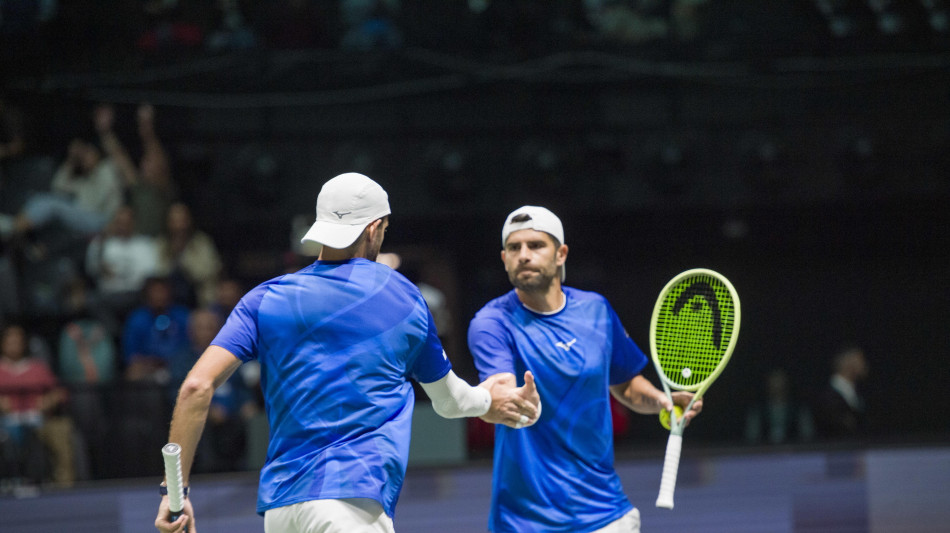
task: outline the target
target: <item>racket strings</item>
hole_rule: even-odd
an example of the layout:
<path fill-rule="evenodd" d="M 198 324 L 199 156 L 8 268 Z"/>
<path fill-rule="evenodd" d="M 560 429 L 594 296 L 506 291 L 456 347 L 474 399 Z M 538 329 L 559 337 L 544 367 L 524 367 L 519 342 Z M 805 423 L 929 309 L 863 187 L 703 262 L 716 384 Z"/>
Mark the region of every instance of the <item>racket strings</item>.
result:
<path fill-rule="evenodd" d="M 683 279 L 669 291 L 658 316 L 655 341 L 662 370 L 670 382 L 682 387 L 696 386 L 713 374 L 721 362 L 732 339 L 734 322 L 734 308 L 730 292 L 719 280 L 708 276 L 698 276 Z"/>

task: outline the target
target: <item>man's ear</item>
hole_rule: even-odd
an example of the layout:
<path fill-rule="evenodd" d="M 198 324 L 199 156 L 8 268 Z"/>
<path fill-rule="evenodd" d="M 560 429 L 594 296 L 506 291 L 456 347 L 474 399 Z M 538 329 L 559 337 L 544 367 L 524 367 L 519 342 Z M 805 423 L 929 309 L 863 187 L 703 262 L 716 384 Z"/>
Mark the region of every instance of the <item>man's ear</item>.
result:
<path fill-rule="evenodd" d="M 367 231 L 372 232 L 370 233 L 374 234 L 379 231 L 380 231 L 380 227 L 382 223 L 382 219 L 377 219 L 367 225 Z"/>
<path fill-rule="evenodd" d="M 562 244 L 556 252 L 557 262 L 558 267 L 565 264 L 569 249 L 566 244 Z"/>

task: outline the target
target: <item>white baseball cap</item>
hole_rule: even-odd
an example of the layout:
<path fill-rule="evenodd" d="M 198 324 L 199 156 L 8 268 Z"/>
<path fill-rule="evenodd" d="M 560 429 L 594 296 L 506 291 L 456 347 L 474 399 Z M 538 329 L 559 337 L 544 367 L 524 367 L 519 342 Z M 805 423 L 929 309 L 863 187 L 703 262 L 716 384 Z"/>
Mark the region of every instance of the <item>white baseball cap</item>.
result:
<path fill-rule="evenodd" d="M 561 244 L 565 244 L 563 226 L 559 218 L 552 212 L 545 207 L 527 205 L 520 207 L 509 214 L 502 229 L 502 246 L 504 247 L 510 234 L 516 231 L 524 229 L 531 229 L 548 233 L 552 236 Z M 564 282 L 566 267 L 562 264 L 561 271 L 561 281 Z M 513 221 L 516 217 L 520 221 Z"/>
<path fill-rule="evenodd" d="M 313 242 L 332 248 L 339 249 L 346 248 L 355 242 L 368 224 L 391 213 L 387 194 L 381 186 L 367 176 L 356 173 L 344 173 L 333 178 L 324 184 L 318 196 L 316 206 L 316 221 L 302 238 L 300 243 Z"/>

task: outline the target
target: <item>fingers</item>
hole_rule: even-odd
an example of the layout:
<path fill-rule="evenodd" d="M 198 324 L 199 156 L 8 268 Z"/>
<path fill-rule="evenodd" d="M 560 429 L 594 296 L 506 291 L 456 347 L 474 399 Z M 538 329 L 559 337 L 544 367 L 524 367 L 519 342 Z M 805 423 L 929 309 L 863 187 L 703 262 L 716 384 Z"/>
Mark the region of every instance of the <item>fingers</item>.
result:
<path fill-rule="evenodd" d="M 666 395 L 659 396 L 659 402 L 662 410 L 672 412 L 674 406 L 674 402 L 670 401 Z"/>
<path fill-rule="evenodd" d="M 520 387 L 516 387 L 516 376 L 509 373 L 495 375 L 488 378 L 479 385 L 489 389 L 493 399 L 490 412 L 480 418 L 491 423 L 501 424 L 516 429 L 527 427 L 537 422 L 540 416 L 540 398 L 532 372 L 526 372 L 524 376 L 525 384 Z"/>
<path fill-rule="evenodd" d="M 194 529 L 189 522 L 186 522 L 188 518 L 187 515 L 182 515 L 172 523 L 167 520 L 167 513 L 165 514 L 161 514 L 156 518 L 155 525 L 157 530 L 163 533 L 176 533 L 188 531 L 194 532 Z M 186 528 L 186 526 L 192 527 L 190 529 Z"/>
<path fill-rule="evenodd" d="M 684 413 L 683 418 L 687 424 L 701 412 L 703 408 L 703 399 L 701 398 L 695 401 L 687 412 Z M 674 403 L 684 408 L 693 400 L 694 394 L 687 392 L 676 392 L 673 395 Z"/>
<path fill-rule="evenodd" d="M 516 429 L 522 429 L 530 420 L 526 415 L 522 414 L 521 416 L 520 414 L 519 421 L 513 427 Z"/>
<path fill-rule="evenodd" d="M 524 375 L 525 387 L 526 388 L 531 391 L 536 391 L 536 387 L 533 375 L 530 371 L 526 371 Z"/>
<path fill-rule="evenodd" d="M 519 389 L 524 403 L 521 407 L 521 413 L 529 419 L 522 422 L 525 426 L 533 424 L 537 420 L 540 415 L 540 398 L 533 375 L 529 370 L 524 375 L 525 385 Z"/>
<path fill-rule="evenodd" d="M 693 403 L 693 404 L 689 411 L 685 413 L 684 418 L 686 419 L 687 423 L 698 415 L 702 411 L 703 405 L 703 400 L 701 399 Z"/>

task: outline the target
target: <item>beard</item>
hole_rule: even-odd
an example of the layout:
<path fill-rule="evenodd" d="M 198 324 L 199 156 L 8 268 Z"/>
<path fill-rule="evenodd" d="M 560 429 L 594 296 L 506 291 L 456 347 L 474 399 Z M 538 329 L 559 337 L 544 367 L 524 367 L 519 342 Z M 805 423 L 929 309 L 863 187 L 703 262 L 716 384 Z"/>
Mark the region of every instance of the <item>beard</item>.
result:
<path fill-rule="evenodd" d="M 530 271 L 533 275 L 526 277 L 519 276 L 526 270 L 517 271 L 514 273 L 509 273 L 509 279 L 511 283 L 515 288 L 528 293 L 542 293 L 547 291 L 553 282 L 554 278 L 557 274 L 556 268 L 552 274 L 544 271 Z"/>

